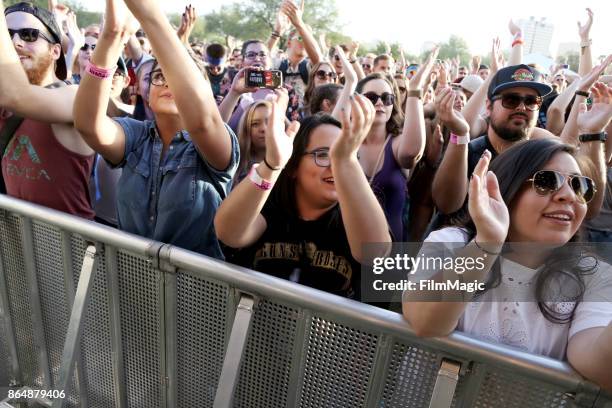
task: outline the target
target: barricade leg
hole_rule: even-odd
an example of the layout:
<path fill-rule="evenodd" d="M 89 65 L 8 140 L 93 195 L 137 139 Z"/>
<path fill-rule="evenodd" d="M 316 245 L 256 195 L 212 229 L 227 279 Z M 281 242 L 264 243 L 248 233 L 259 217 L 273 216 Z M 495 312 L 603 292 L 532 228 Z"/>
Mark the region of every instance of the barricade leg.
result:
<path fill-rule="evenodd" d="M 461 364 L 453 361 L 443 359 L 437 377 L 430 402 L 429 408 L 450 408 L 458 381 Z"/>
<path fill-rule="evenodd" d="M 238 378 L 240 366 L 242 360 L 253 313 L 254 301 L 250 296 L 242 295 L 238 305 L 227 348 L 223 366 L 213 407 L 216 408 L 230 408 L 233 398 L 235 388 Z"/>
<path fill-rule="evenodd" d="M 83 327 L 83 322 L 90 299 L 90 292 L 93 285 L 97 260 L 96 256 L 97 252 L 95 246 L 91 245 L 87 249 L 84 258 L 79 281 L 72 309 L 65 342 L 60 371 L 60 380 L 57 389 L 65 391 L 69 389 L 72 379 L 72 374 Z M 53 401 L 53 408 L 61 408 L 64 402 L 64 398 L 58 398 Z"/>
<path fill-rule="evenodd" d="M 10 361 L 10 372 L 7 373 L 12 381 L 21 382 L 21 378 L 14 332 L 12 320 L 9 307 L 9 299 L 4 270 L 4 265 L 1 252 L 0 250 L 0 329 L 3 330 L 6 344 L 9 361 L 7 361 L 7 366 L 2 369 L 7 369 Z M 9 385 L 8 383 L 6 384 L 0 384 L 0 386 Z"/>

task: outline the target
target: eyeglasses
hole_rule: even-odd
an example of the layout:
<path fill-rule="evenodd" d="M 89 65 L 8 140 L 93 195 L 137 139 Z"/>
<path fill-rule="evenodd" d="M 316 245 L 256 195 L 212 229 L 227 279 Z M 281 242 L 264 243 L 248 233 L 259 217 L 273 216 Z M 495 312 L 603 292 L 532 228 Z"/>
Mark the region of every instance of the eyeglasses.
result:
<path fill-rule="evenodd" d="M 256 59 L 254 58 L 259 57 L 262 59 L 264 59 L 268 57 L 267 53 L 263 52 L 263 51 L 258 53 L 256 52 L 251 51 L 246 53 L 245 56 L 248 59 Z"/>
<path fill-rule="evenodd" d="M 538 194 L 542 195 L 553 194 L 561 189 L 566 180 L 580 203 L 587 203 L 592 200 L 597 190 L 592 179 L 585 176 L 577 175 L 566 175 L 554 170 L 540 170 L 530 179 L 526 182 L 531 182 L 534 189 Z"/>
<path fill-rule="evenodd" d="M 398 87 L 398 88 L 401 93 L 405 93 L 407 89 L 404 87 Z"/>
<path fill-rule="evenodd" d="M 161 71 L 155 71 L 150 74 L 150 81 L 152 85 L 157 86 L 166 86 L 167 82 L 164 75 Z"/>
<path fill-rule="evenodd" d="M 372 67 L 372 65 L 370 64 L 362 64 L 362 68 L 365 69 L 371 69 Z"/>
<path fill-rule="evenodd" d="M 525 108 L 530 111 L 537 111 L 540 107 L 542 103 L 542 97 L 533 95 L 522 96 L 518 94 L 512 93 L 505 93 L 507 94 L 497 95 L 492 97 L 491 100 L 494 101 L 501 99 L 502 106 L 507 109 L 515 109 L 519 107 L 521 103 L 524 103 Z"/>
<path fill-rule="evenodd" d="M 80 49 L 81 51 L 86 52 L 90 49 L 92 50 L 90 51 L 94 51 L 96 47 L 96 44 L 84 44 Z"/>
<path fill-rule="evenodd" d="M 43 34 L 39 29 L 31 28 L 22 28 L 16 30 L 12 29 L 8 29 L 9 35 L 12 40 L 15 34 L 18 34 L 20 39 L 26 42 L 32 43 L 37 41 L 40 36 L 42 38 L 53 45 L 57 42 L 50 39 Z"/>
<path fill-rule="evenodd" d="M 315 74 L 318 79 L 323 80 L 327 79 L 327 78 L 335 80 L 337 78 L 337 74 L 334 72 L 327 72 L 323 70 L 318 70 Z"/>
<path fill-rule="evenodd" d="M 368 92 L 363 94 L 363 96 L 370 100 L 374 106 L 378 101 L 380 98 L 385 106 L 390 106 L 394 104 L 395 99 L 395 95 L 391 93 L 385 92 L 383 94 L 379 95 L 374 92 Z"/>
<path fill-rule="evenodd" d="M 314 157 L 315 164 L 320 167 L 330 167 L 331 164 L 329 152 L 329 148 L 321 148 L 309 152 L 305 152 L 304 155 L 313 155 Z"/>

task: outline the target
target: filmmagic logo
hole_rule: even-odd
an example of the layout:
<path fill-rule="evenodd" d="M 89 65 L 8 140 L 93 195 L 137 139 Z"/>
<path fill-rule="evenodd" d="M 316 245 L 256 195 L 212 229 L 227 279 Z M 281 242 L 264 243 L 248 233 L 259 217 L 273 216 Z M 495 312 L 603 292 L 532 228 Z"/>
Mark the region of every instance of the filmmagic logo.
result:
<path fill-rule="evenodd" d="M 424 291 L 462 291 L 472 293 L 485 290 L 485 284 L 476 280 L 468 282 L 463 282 L 458 279 L 454 280 L 448 280 L 441 282 L 433 280 L 425 280 L 415 281 L 403 280 L 399 282 L 385 282 L 381 280 L 375 280 L 373 283 L 374 290 L 379 291 L 413 291 L 417 290 Z"/>

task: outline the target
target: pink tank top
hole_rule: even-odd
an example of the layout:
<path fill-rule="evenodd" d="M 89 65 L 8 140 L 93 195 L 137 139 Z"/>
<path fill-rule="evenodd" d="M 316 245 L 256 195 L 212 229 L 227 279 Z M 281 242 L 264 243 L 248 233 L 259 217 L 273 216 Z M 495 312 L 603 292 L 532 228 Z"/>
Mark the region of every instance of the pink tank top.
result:
<path fill-rule="evenodd" d="M 8 195 L 88 219 L 93 219 L 95 215 L 91 207 L 88 189 L 88 185 L 93 163 L 94 155 L 84 156 L 70 151 L 60 144 L 54 135 L 50 124 L 27 119 L 25 119 L 15 133 L 2 156 L 2 171 Z M 0 119 L 0 128 L 4 126 L 5 121 Z"/>

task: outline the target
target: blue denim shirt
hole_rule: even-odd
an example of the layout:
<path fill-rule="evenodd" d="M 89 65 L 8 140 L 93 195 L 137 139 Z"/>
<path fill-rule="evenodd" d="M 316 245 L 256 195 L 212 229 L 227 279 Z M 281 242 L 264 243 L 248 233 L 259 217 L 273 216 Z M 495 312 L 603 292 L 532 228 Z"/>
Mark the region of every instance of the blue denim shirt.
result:
<path fill-rule="evenodd" d="M 239 161 L 239 150 L 236 136 L 232 130 L 226 125 L 232 144 L 231 160 L 228 168 L 223 171 L 216 170 L 200 155 L 187 132 L 183 131 L 176 134 L 162 159 L 163 144 L 153 121 L 139 121 L 128 118 L 116 118 L 115 121 L 121 125 L 126 136 L 124 161 L 117 167 L 123 167 L 123 172 L 117 187 L 117 210 L 120 229 L 162 242 L 174 245 L 219 259 L 223 257 L 216 235 L 213 222 L 217 208 L 230 191 L 232 179 Z"/>

